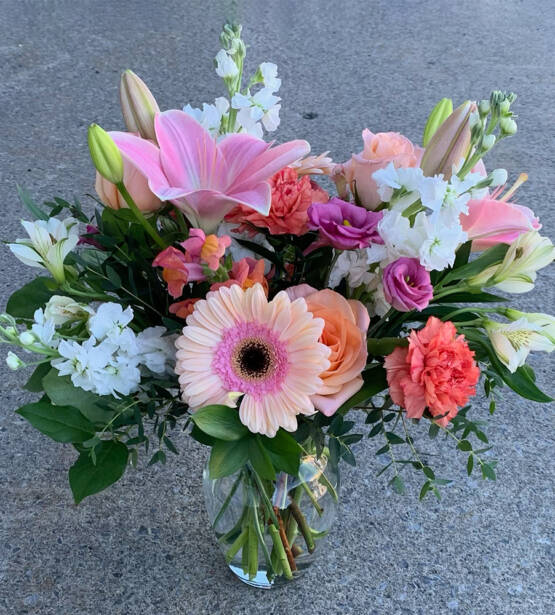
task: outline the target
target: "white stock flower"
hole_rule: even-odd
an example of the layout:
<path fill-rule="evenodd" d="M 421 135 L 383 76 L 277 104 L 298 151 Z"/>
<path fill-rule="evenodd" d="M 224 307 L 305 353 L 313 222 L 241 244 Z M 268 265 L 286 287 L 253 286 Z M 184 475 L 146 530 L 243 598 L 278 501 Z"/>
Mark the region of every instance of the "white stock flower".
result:
<path fill-rule="evenodd" d="M 443 224 L 441 219 L 433 221 L 429 218 L 425 217 L 426 224 L 425 225 L 426 238 L 422 243 L 419 250 L 419 255 L 420 263 L 429 271 L 436 270 L 441 271 L 448 267 L 452 266 L 454 262 L 457 248 L 466 241 L 467 236 L 459 224 L 450 227 Z"/>
<path fill-rule="evenodd" d="M 268 62 L 260 63 L 259 69 L 262 76 L 264 87 L 268 89 L 272 92 L 278 91 L 281 85 L 281 79 L 277 78 L 277 65 L 273 63 Z"/>
<path fill-rule="evenodd" d="M 412 228 L 408 218 L 403 216 L 401 212 L 385 210 L 378 227 L 379 233 L 383 240 L 387 250 L 387 260 L 390 262 L 401 257 L 417 258 L 419 255 L 419 250 L 427 235 L 427 226 L 426 215 L 422 212 L 416 215 Z"/>
<path fill-rule="evenodd" d="M 215 58 L 216 66 L 216 72 L 218 76 L 224 79 L 232 78 L 238 75 L 239 70 L 234 60 L 228 54 L 223 48 L 217 54 Z"/>
<path fill-rule="evenodd" d="M 276 130 L 280 123 L 279 112 L 281 105 L 278 104 L 281 99 L 273 94 L 269 88 L 264 87 L 253 95 L 246 95 L 239 93 L 234 94 L 231 103 L 232 108 L 237 109 L 237 121 L 242 131 L 257 137 L 261 138 L 263 134 L 262 126 L 269 132 Z"/>
<path fill-rule="evenodd" d="M 334 288 L 338 286 L 343 278 L 347 278 L 348 283 L 351 288 L 356 288 L 362 285 L 366 286 L 372 282 L 376 275 L 369 271 L 368 253 L 366 249 L 360 249 L 358 250 L 346 250 L 341 252 L 330 274 L 329 283 L 329 288 Z"/>
<path fill-rule="evenodd" d="M 506 365 L 510 372 L 515 372 L 517 368 L 525 364 L 526 359 L 531 351 L 539 351 L 552 352 L 555 347 L 554 340 L 543 334 L 541 325 L 530 322 L 527 318 L 521 318 L 510 323 L 500 323 L 489 320 L 485 323 L 485 328 L 494 349 L 499 359 Z"/>
<path fill-rule="evenodd" d="M 25 364 L 16 354 L 11 351 L 9 351 L 6 358 L 6 363 L 9 369 L 15 371 L 20 368 L 25 366 Z"/>
<path fill-rule="evenodd" d="M 229 109 L 229 101 L 223 97 L 218 97 L 213 104 L 203 103 L 202 111 L 200 108 L 195 108 L 188 104 L 183 107 L 183 111 L 198 121 L 213 137 L 217 137 L 219 134 L 221 125 L 222 117 L 226 114 Z"/>
<path fill-rule="evenodd" d="M 46 315 L 41 307 L 34 312 L 34 322 L 31 328 L 31 331 L 37 340 L 39 340 L 42 345 L 49 348 L 56 348 L 61 340 L 55 337 L 56 332 L 55 329 L 55 322 Z"/>
<path fill-rule="evenodd" d="M 169 369 L 171 372 L 175 361 L 175 345 L 174 347 L 175 336 L 164 336 L 168 331 L 160 325 L 155 327 L 150 327 L 139 333 L 136 338 L 138 350 L 138 360 L 140 364 L 144 365 L 151 371 L 159 374 L 163 373 Z"/>
<path fill-rule="evenodd" d="M 52 217 L 47 220 L 27 221 L 20 221 L 30 237 L 27 239 L 16 239 L 15 243 L 8 244 L 9 248 L 18 259 L 28 266 L 47 269 L 59 283 L 65 281 L 64 264 L 65 257 L 75 248 L 79 240 L 78 220 L 70 217 L 62 221 Z"/>

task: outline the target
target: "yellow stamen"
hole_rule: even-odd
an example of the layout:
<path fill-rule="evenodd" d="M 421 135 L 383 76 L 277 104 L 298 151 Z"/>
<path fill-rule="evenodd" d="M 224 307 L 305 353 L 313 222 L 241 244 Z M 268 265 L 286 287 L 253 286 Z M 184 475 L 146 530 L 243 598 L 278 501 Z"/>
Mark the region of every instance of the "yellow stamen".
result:
<path fill-rule="evenodd" d="M 521 173 L 518 178 L 510 189 L 501 197 L 497 200 L 506 202 L 516 191 L 520 186 L 528 180 L 528 175 L 525 173 Z"/>
<path fill-rule="evenodd" d="M 352 226 L 350 222 L 346 219 L 343 220 L 343 225 L 346 226 Z"/>

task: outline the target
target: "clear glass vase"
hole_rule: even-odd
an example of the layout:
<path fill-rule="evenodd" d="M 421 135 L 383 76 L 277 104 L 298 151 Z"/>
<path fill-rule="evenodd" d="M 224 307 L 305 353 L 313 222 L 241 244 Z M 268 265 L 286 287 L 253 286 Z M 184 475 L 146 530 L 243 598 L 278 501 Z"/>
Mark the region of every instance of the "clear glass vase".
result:
<path fill-rule="evenodd" d="M 260 588 L 268 588 L 298 578 L 322 549 L 337 514 L 339 479 L 337 469 L 332 467 L 325 456 L 318 459 L 312 455 L 302 458 L 298 476 L 279 473 L 274 480 L 263 479 L 248 465 L 233 475 L 217 479 L 210 479 L 208 466 L 204 469 L 203 482 L 207 510 L 219 544 L 230 568 L 239 579 L 248 584 Z"/>

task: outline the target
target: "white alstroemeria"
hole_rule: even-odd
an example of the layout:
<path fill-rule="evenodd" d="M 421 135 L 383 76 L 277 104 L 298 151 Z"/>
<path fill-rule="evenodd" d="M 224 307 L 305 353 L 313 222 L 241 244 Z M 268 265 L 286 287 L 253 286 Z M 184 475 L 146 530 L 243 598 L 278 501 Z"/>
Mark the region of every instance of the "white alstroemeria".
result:
<path fill-rule="evenodd" d="M 139 363 L 146 366 L 150 371 L 161 374 L 168 370 L 173 372 L 173 366 L 175 362 L 175 336 L 166 336 L 167 330 L 161 326 L 147 328 L 138 334 L 136 339 L 137 343 L 138 353 L 137 357 Z"/>
<path fill-rule="evenodd" d="M 234 94 L 231 103 L 232 108 L 237 109 L 237 121 L 243 132 L 245 132 L 261 138 L 263 134 L 262 127 L 269 132 L 276 130 L 279 125 L 279 111 L 282 106 L 278 104 L 281 99 L 273 94 L 269 88 L 263 88 L 253 95 L 246 95 L 239 93 Z"/>
<path fill-rule="evenodd" d="M 555 344 L 555 316 L 543 313 L 527 313 L 516 310 L 512 308 L 504 308 L 502 311 L 503 315 L 512 320 L 518 320 L 522 318 L 526 319 L 529 322 L 540 327 L 537 331 L 546 336 Z"/>
<path fill-rule="evenodd" d="M 15 243 L 8 244 L 9 248 L 18 259 L 28 266 L 47 269 L 59 283 L 65 282 L 64 262 L 65 258 L 75 247 L 79 240 L 78 220 L 70 217 L 62 221 L 52 217 L 47 220 L 27 221 L 20 221 L 29 235 L 29 239 L 16 239 Z"/>
<path fill-rule="evenodd" d="M 490 267 L 471 279 L 471 284 L 476 285 L 488 285 L 510 293 L 524 293 L 533 289 L 538 270 L 550 264 L 555 259 L 555 248 L 549 238 L 543 237 L 536 231 L 530 231 L 519 236 L 510 246 L 501 264 Z"/>
<path fill-rule="evenodd" d="M 260 64 L 259 69 L 262 76 L 263 83 L 264 87 L 268 89 L 272 92 L 275 92 L 279 90 L 281 85 L 281 80 L 277 76 L 277 65 L 269 62 L 265 62 Z"/>
<path fill-rule="evenodd" d="M 226 114 L 229 109 L 229 101 L 224 97 L 219 97 L 215 99 L 214 104 L 203 103 L 202 111 L 200 108 L 195 108 L 188 104 L 183 107 L 183 111 L 198 121 L 213 137 L 217 137 L 219 134 L 221 125 L 222 117 Z"/>
<path fill-rule="evenodd" d="M 236 64 L 232 57 L 222 48 L 217 54 L 215 58 L 216 66 L 216 72 L 218 76 L 224 79 L 235 78 L 239 73 L 239 69 Z"/>
<path fill-rule="evenodd" d="M 45 307 L 44 312 L 44 318 L 51 321 L 58 326 L 69 322 L 88 319 L 94 312 L 88 305 L 79 303 L 70 297 L 55 295 L 50 298 Z"/>
<path fill-rule="evenodd" d="M 494 349 L 499 359 L 506 365 L 510 372 L 515 372 L 518 367 L 524 365 L 529 353 L 533 351 L 539 351 L 552 352 L 555 348 L 554 341 L 542 333 L 542 326 L 531 322 L 526 318 L 521 318 L 510 323 L 500 323 L 490 320 L 485 323 L 485 328 Z"/>
<path fill-rule="evenodd" d="M 31 332 L 42 345 L 48 348 L 56 348 L 61 341 L 56 337 L 55 324 L 54 320 L 50 319 L 40 307 L 34 313 L 34 322 L 31 328 Z"/>
<path fill-rule="evenodd" d="M 441 219 L 434 221 L 426 217 L 425 220 L 425 227 L 426 237 L 420 247 L 418 255 L 421 264 L 429 271 L 436 270 L 441 271 L 448 267 L 453 265 L 457 248 L 466 241 L 467 236 L 460 225 L 446 226 Z"/>

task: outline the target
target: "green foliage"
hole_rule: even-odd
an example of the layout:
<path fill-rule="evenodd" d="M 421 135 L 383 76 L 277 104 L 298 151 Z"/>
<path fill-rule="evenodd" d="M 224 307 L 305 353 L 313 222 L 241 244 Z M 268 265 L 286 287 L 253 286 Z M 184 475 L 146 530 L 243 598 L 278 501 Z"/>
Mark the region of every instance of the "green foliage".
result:
<path fill-rule="evenodd" d="M 60 291 L 56 283 L 53 279 L 45 277 L 38 277 L 33 280 L 14 292 L 10 297 L 6 306 L 6 312 L 16 318 L 29 319 L 33 319 L 34 312 L 39 308 L 43 307 L 54 294 L 64 295 L 65 293 Z"/>
<path fill-rule="evenodd" d="M 237 410 L 223 405 L 213 405 L 202 408 L 192 415 L 192 420 L 199 429 L 216 439 L 228 441 L 233 441 L 240 440 L 248 434 L 248 429 L 241 422 Z"/>
<path fill-rule="evenodd" d="M 500 263 L 503 259 L 508 249 L 508 244 L 500 243 L 486 250 L 477 258 L 459 267 L 452 269 L 442 280 L 444 284 L 458 280 L 464 280 L 480 273 L 490 266 Z"/>
<path fill-rule="evenodd" d="M 80 443 L 90 439 L 95 433 L 95 426 L 83 416 L 76 408 L 69 406 L 54 406 L 44 398 L 38 402 L 25 405 L 15 412 L 25 418 L 31 425 L 44 434 L 58 442 Z"/>
<path fill-rule="evenodd" d="M 77 460 L 69 470 L 69 480 L 75 503 L 79 504 L 85 497 L 98 493 L 119 480 L 125 471 L 128 458 L 128 449 L 122 442 L 114 441 L 102 441 L 94 448 L 94 461 L 89 451 L 82 451 Z"/>
<path fill-rule="evenodd" d="M 242 468 L 247 462 L 249 458 L 249 438 L 245 438 L 241 440 L 231 441 L 217 440 L 212 447 L 209 462 L 209 467 L 210 477 L 215 479 L 230 475 Z"/>

